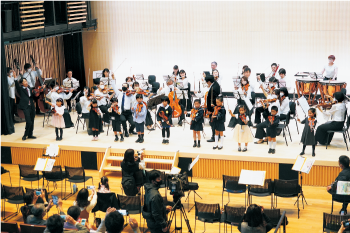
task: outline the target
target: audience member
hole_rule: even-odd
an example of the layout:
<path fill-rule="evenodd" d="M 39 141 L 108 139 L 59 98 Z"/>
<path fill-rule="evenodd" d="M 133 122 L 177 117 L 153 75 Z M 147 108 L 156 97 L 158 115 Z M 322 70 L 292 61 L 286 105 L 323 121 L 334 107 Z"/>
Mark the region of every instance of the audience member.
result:
<path fill-rule="evenodd" d="M 67 222 L 68 222 L 72 225 L 76 226 L 77 230 L 64 231 L 64 222 L 63 218 L 59 215 L 56 214 L 48 218 L 46 226 L 47 226 L 44 232 L 45 233 L 89 233 L 89 229 L 81 224 L 74 220 L 71 216 L 67 215 L 66 216 L 65 218 Z"/>
<path fill-rule="evenodd" d="M 105 176 L 104 175 L 101 179 L 100 184 L 99 182 L 99 187 L 97 192 L 102 193 L 109 193 L 111 192 L 109 188 L 108 178 Z"/>
<path fill-rule="evenodd" d="M 349 228 L 344 226 L 344 221 L 342 221 L 341 224 L 341 226 L 338 232 L 338 233 L 342 233 L 345 232 L 346 228 L 347 229 Z M 350 219 L 346 220 L 349 221 L 350 221 Z"/>
<path fill-rule="evenodd" d="M 251 204 L 247 209 L 242 219 L 240 224 L 238 226 L 238 230 L 243 233 L 265 233 L 270 231 L 273 227 L 272 223 L 271 225 L 271 220 L 265 214 L 263 211 L 263 207 L 255 204 Z"/>
<path fill-rule="evenodd" d="M 121 162 L 122 174 L 122 186 L 126 195 L 130 196 L 134 196 L 138 194 L 140 189 L 141 184 L 143 183 L 138 180 L 143 180 L 143 178 L 142 179 L 138 179 L 138 177 L 144 177 L 142 172 L 145 167 L 145 164 L 143 159 L 144 155 L 144 153 L 141 154 L 140 158 L 136 156 L 135 158 L 135 153 L 133 149 L 129 149 L 125 151 L 123 161 Z"/>
<path fill-rule="evenodd" d="M 47 205 L 49 204 L 46 199 L 46 195 L 45 190 L 41 190 L 41 195 L 37 196 L 35 192 L 31 191 L 27 191 L 24 195 L 23 200 L 24 198 L 25 205 L 20 208 L 23 218 L 24 223 L 27 223 L 27 218 L 28 216 L 33 214 L 31 210 L 33 206 L 37 203 L 43 203 L 46 207 L 46 211 L 48 212 L 52 206 L 52 203 L 51 205 Z"/>
<path fill-rule="evenodd" d="M 82 210 L 80 211 L 86 210 L 87 213 L 90 213 L 97 203 L 97 194 L 94 189 L 91 190 L 91 194 L 89 197 L 89 192 L 85 187 L 78 192 L 76 199 L 73 204 L 73 205 L 77 206 Z"/>
<path fill-rule="evenodd" d="M 342 171 L 340 172 L 338 176 L 335 180 L 331 185 L 327 186 L 327 191 L 331 194 L 335 194 L 337 187 L 337 181 L 350 181 L 350 174 L 349 161 L 349 157 L 345 155 L 341 155 L 338 162 L 340 167 Z M 347 209 L 348 203 L 343 203 L 342 209 L 341 209 L 339 213 L 341 213 L 343 210 L 345 216 L 347 213 Z"/>
<path fill-rule="evenodd" d="M 67 215 L 71 216 L 75 221 L 78 221 L 78 219 L 80 215 L 81 211 L 79 207 L 77 206 L 72 206 L 68 208 Z M 74 225 L 70 223 L 72 222 L 65 222 L 64 224 L 64 228 L 67 229 L 76 229 L 78 228 Z"/>
<path fill-rule="evenodd" d="M 46 225 L 46 220 L 43 220 L 43 217 L 46 215 L 47 211 L 43 203 L 38 203 L 34 205 L 31 210 L 32 214 L 27 217 L 27 224 L 38 225 Z"/>

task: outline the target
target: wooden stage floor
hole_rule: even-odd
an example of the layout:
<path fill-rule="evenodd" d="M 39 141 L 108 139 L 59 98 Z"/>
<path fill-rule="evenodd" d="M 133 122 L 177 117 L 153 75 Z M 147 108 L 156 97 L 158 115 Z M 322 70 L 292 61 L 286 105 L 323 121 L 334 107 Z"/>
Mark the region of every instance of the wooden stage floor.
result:
<path fill-rule="evenodd" d="M 302 146 L 299 142 L 304 125 L 298 123 L 299 131 L 298 135 L 294 119 L 290 123 L 290 127 L 292 143 L 287 133 L 287 138 L 288 146 L 286 145 L 284 137 L 278 135 L 277 140 L 276 154 L 267 154 L 268 148 L 267 144 L 259 145 L 252 143 L 248 144 L 248 152 L 237 152 L 238 145 L 233 140 L 233 129 L 226 127 L 224 134 L 224 148 L 221 150 L 212 150 L 214 143 L 205 142 L 211 135 L 211 130 L 207 121 L 204 130 L 206 135 L 205 140 L 202 134 L 201 148 L 193 148 L 193 141 L 192 132 L 188 123 L 184 128 L 178 126 L 176 118 L 173 122 L 175 126 L 171 128 L 170 144 L 166 145 L 162 144 L 161 130 L 157 128 L 155 131 L 145 131 L 145 142 L 141 144 L 135 142 L 138 136 L 131 136 L 123 142 L 114 142 L 114 137 L 111 128 L 107 137 L 107 126 L 103 127 L 105 132 L 100 134 L 98 141 L 92 141 L 92 136 L 87 136 L 86 127 L 84 131 L 80 123 L 77 135 L 76 128 L 63 129 L 63 141 L 55 141 L 55 128 L 49 124 L 42 126 L 43 116 L 37 115 L 35 119 L 34 135 L 38 138 L 34 140 L 28 138 L 25 142 L 21 140 L 24 132 L 25 122 L 15 124 L 15 133 L 11 135 L 1 135 L 1 146 L 36 148 L 42 148 L 51 143 L 57 143 L 61 149 L 72 150 L 104 152 L 107 147 L 111 146 L 113 150 L 121 151 L 129 148 L 138 149 L 144 148 L 148 151 L 152 151 L 155 154 L 172 156 L 175 151 L 179 150 L 181 156 L 194 158 L 200 153 L 200 158 L 230 160 L 282 163 L 294 163 L 296 156 L 301 152 Z M 336 134 L 333 139 L 331 145 L 327 148 L 321 145 L 316 147 L 316 160 L 315 165 L 328 166 L 338 166 L 338 157 L 341 155 L 350 155 L 349 151 L 347 151 L 341 134 Z M 76 123 L 77 113 L 72 112 L 71 115 L 73 123 Z M 307 147 L 305 156 L 311 157 L 311 147 Z M 255 129 L 251 128 L 253 135 L 255 134 Z M 230 121 L 227 115 L 226 124 Z"/>

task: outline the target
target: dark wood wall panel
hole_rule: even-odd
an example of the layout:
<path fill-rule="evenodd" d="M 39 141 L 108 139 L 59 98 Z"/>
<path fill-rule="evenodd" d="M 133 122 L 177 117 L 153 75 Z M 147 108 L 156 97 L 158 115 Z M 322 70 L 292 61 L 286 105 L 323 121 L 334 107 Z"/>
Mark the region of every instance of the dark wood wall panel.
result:
<path fill-rule="evenodd" d="M 14 59 L 17 58 L 23 71 L 24 64 L 28 63 L 32 64 L 30 57 L 32 54 L 43 73 L 42 78 L 58 78 L 57 81 L 61 84 L 66 75 L 65 76 L 66 71 L 65 62 L 64 49 L 63 36 L 59 36 L 57 37 L 52 37 L 45 39 L 41 39 L 20 43 L 5 45 L 5 49 L 6 63 L 8 67 L 13 67 L 17 72 L 17 70 L 14 64 Z"/>

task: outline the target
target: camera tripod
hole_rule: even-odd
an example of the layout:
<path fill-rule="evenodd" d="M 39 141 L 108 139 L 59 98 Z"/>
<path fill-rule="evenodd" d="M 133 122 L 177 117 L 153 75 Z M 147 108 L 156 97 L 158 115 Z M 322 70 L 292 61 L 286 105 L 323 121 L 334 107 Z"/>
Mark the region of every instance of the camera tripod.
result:
<path fill-rule="evenodd" d="M 186 212 L 181 201 L 181 197 L 178 197 L 175 193 L 174 198 L 174 200 L 175 204 L 170 212 L 170 215 L 168 223 L 168 229 L 170 230 L 171 225 L 174 218 L 175 216 L 175 226 L 173 231 L 171 232 L 180 232 L 182 233 L 182 217 L 183 217 L 187 226 L 188 230 L 188 232 L 192 233 L 192 232 L 189 221 L 187 217 Z M 177 209 L 180 210 L 180 215 L 181 225 L 179 226 L 177 226 L 176 217 L 176 211 Z"/>

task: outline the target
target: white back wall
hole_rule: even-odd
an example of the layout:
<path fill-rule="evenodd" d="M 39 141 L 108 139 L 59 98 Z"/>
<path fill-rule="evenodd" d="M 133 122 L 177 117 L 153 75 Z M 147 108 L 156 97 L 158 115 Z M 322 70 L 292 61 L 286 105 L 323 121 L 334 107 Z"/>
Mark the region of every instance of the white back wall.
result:
<path fill-rule="evenodd" d="M 157 81 L 162 82 L 162 75 L 171 73 L 175 64 L 186 71 L 193 86 L 194 75 L 198 81 L 201 71 L 209 71 L 211 62 L 216 60 L 220 74 L 224 78 L 222 86 L 223 91 L 229 91 L 233 89 L 232 77 L 241 71 L 242 65 L 248 65 L 252 70 L 252 75 L 258 72 L 269 72 L 271 63 L 276 62 L 286 69 L 288 78 L 294 78 L 294 74 L 300 71 L 314 71 L 321 72 L 323 66 L 327 64 L 327 57 L 332 54 L 336 57 L 335 63 L 339 66 L 338 80 L 350 81 L 350 2 L 316 2 L 218 2 L 214 1 L 206 2 L 134 2 L 96 1 L 91 3 L 93 17 L 98 19 L 98 27 L 96 31 L 88 31 L 83 33 L 85 68 L 87 73 L 90 67 L 90 84 L 93 70 L 100 70 L 107 67 L 115 71 L 118 79 L 124 80 L 126 76 L 139 73 L 143 73 L 146 77 L 151 74 L 157 75 Z M 125 62 L 116 70 L 123 61 Z"/>

